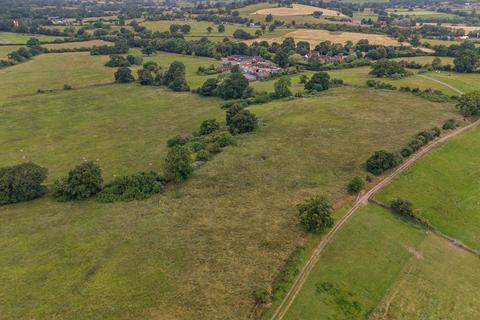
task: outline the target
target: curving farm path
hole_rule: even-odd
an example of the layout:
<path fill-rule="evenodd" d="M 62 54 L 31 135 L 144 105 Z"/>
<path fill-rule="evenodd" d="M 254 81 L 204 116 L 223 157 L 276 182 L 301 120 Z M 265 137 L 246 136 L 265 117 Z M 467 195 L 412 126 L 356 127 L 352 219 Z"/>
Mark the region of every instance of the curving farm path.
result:
<path fill-rule="evenodd" d="M 339 230 L 358 209 L 365 205 L 374 194 L 389 184 L 398 176 L 435 147 L 448 140 L 476 126 L 480 125 L 480 120 L 479 120 L 449 133 L 432 142 L 420 150 L 405 161 L 396 169 L 382 180 L 376 185 L 358 198 L 352 207 L 333 227 L 322 239 L 313 252 L 308 260 L 302 268 L 281 303 L 277 308 L 271 318 L 271 320 L 281 320 L 288 311 L 291 305 L 300 291 L 314 266 L 325 248 Z"/>

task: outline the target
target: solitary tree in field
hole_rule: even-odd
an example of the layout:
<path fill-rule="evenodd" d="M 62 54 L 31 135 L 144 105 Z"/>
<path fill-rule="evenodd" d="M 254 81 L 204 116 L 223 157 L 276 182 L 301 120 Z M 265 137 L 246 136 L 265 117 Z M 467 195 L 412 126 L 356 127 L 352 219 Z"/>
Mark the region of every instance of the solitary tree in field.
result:
<path fill-rule="evenodd" d="M 213 31 L 213 28 L 210 26 L 209 25 L 206 29 L 209 34 Z"/>
<path fill-rule="evenodd" d="M 224 33 L 225 31 L 225 26 L 222 24 L 221 23 L 218 27 L 218 32 L 220 33 Z"/>
<path fill-rule="evenodd" d="M 267 16 L 266 14 L 265 20 L 268 24 L 269 23 L 273 21 L 273 16 L 272 14 L 268 14 Z"/>
<path fill-rule="evenodd" d="M 258 121 L 255 115 L 251 112 L 247 110 L 242 109 L 231 119 L 229 127 L 230 134 L 238 134 L 245 133 L 253 131 L 257 128 Z"/>
<path fill-rule="evenodd" d="M 307 231 L 316 233 L 320 233 L 333 226 L 334 220 L 331 216 L 332 212 L 332 208 L 328 201 L 323 197 L 316 197 L 308 200 L 304 203 L 297 206 L 300 222 L 304 226 Z"/>

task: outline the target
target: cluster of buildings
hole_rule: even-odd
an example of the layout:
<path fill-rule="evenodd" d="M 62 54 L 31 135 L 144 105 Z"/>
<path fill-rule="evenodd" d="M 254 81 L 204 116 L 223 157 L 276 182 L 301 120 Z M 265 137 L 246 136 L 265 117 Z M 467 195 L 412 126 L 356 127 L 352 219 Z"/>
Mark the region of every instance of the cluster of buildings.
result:
<path fill-rule="evenodd" d="M 273 74 L 281 72 L 282 68 L 274 66 L 266 61 L 262 57 L 258 56 L 250 56 L 234 55 L 222 59 L 223 68 L 223 72 L 227 72 L 231 70 L 232 67 L 237 65 L 240 69 L 244 75 L 249 81 L 264 80 L 268 79 Z"/>

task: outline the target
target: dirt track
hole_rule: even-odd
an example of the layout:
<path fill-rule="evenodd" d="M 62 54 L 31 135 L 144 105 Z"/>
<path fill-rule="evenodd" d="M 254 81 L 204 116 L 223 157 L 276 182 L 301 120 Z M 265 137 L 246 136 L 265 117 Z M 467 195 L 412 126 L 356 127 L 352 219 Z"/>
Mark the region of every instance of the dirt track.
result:
<path fill-rule="evenodd" d="M 303 286 L 311 271 L 315 265 L 324 249 L 333 238 L 338 231 L 359 208 L 368 203 L 368 200 L 377 192 L 389 184 L 393 180 L 426 154 L 440 144 L 480 124 L 480 120 L 466 126 L 449 133 L 427 145 L 414 155 L 409 158 L 404 162 L 395 170 L 391 174 L 387 176 L 371 189 L 357 199 L 353 206 L 334 226 L 322 239 L 311 255 L 309 259 L 301 269 L 294 282 L 281 303 L 275 311 L 271 318 L 273 320 L 281 320 L 285 315 Z"/>

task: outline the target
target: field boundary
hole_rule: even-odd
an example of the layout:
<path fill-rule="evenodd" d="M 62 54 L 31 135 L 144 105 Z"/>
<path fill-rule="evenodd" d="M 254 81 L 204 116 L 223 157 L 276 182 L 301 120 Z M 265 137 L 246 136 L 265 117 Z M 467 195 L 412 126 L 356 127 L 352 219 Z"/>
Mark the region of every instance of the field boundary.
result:
<path fill-rule="evenodd" d="M 281 303 L 277 308 L 271 318 L 271 320 L 281 320 L 285 315 L 303 286 L 324 249 L 329 243 L 340 229 L 358 209 L 366 205 L 375 194 L 388 185 L 397 177 L 434 148 L 440 144 L 470 129 L 480 125 L 480 119 L 466 126 L 449 133 L 427 145 L 403 163 L 389 175 L 382 179 L 379 183 L 362 195 L 359 196 L 352 207 L 334 226 L 322 239 L 318 245 L 314 250 L 311 256 L 302 268 Z"/>

